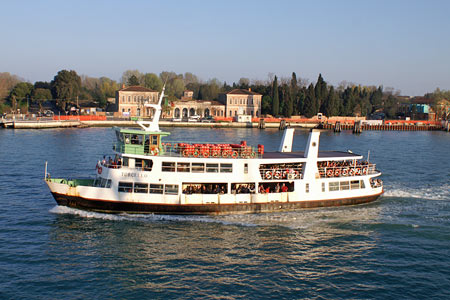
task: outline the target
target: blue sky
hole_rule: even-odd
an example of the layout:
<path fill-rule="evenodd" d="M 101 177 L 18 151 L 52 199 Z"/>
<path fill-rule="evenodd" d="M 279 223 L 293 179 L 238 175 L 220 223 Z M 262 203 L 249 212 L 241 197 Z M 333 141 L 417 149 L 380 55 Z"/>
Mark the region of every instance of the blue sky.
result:
<path fill-rule="evenodd" d="M 95 77 L 106 76 L 118 81 L 125 70 L 136 69 L 143 72 L 173 71 L 177 73 L 192 72 L 205 81 L 213 77 L 231 84 L 242 76 L 252 79 L 267 80 L 269 72 L 281 77 L 289 77 L 293 71 L 300 77 L 315 82 L 320 72 L 330 84 L 337 85 L 343 80 L 365 85 L 381 85 L 399 90 L 405 95 L 422 95 L 437 88 L 450 90 L 450 1 L 404 1 L 400 0 L 356 1 L 188 1 L 95 1 L 12 1 L 2 0 L 0 12 L 1 43 L 0 52 L 0 72 L 10 72 L 31 81 L 50 81 L 61 69 L 74 69 L 77 73 Z"/>

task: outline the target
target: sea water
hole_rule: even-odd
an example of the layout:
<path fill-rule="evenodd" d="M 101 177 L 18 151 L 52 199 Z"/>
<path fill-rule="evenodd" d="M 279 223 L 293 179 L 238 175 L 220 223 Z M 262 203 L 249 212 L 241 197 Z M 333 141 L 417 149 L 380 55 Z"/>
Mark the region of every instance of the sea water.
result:
<path fill-rule="evenodd" d="M 450 134 L 445 132 L 389 132 L 367 131 L 361 134 L 322 132 L 320 143 L 321 150 L 349 150 L 365 156 L 383 172 L 385 194 L 376 202 L 360 206 L 314 209 L 280 213 L 216 216 L 177 216 L 110 214 L 97 213 L 57 206 L 43 181 L 45 160 L 52 177 L 86 177 L 95 175 L 95 163 L 105 155 L 112 155 L 113 131 L 109 128 L 89 128 L 85 129 L 0 130 L 0 299 L 312 299 L 442 299 L 450 297 Z M 277 150 L 282 133 L 277 130 L 237 129 L 197 129 L 173 128 L 164 130 L 171 132 L 170 140 L 237 143 L 244 140 L 253 145 L 264 144 L 266 151 Z M 307 131 L 296 130 L 293 150 L 304 150 L 308 135 Z"/>

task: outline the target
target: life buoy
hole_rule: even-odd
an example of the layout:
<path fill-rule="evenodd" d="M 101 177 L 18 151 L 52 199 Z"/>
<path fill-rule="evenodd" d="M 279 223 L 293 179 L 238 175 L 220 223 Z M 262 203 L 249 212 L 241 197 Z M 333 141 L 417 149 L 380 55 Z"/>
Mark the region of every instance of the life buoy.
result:
<path fill-rule="evenodd" d="M 342 174 L 343 176 L 347 176 L 348 174 L 348 168 L 346 168 L 342 170 Z"/>
<path fill-rule="evenodd" d="M 361 175 L 361 170 L 362 169 L 358 168 L 356 170 L 356 175 Z"/>
<path fill-rule="evenodd" d="M 266 171 L 265 176 L 266 179 L 271 179 L 272 177 L 272 172 L 270 171 Z"/>
<path fill-rule="evenodd" d="M 340 168 L 338 168 L 334 171 L 336 172 L 334 172 L 336 177 L 340 176 L 341 172 Z"/>
<path fill-rule="evenodd" d="M 213 151 L 212 154 L 213 157 L 218 157 L 219 156 L 219 152 L 217 151 Z"/>
<path fill-rule="evenodd" d="M 354 176 L 355 172 L 355 169 L 351 168 L 353 169 L 350 169 L 349 174 L 350 176 Z"/>
<path fill-rule="evenodd" d="M 286 169 L 284 172 L 283 170 L 282 177 L 284 179 L 288 178 L 287 177 L 288 172 Z"/>
<path fill-rule="evenodd" d="M 237 151 L 233 151 L 231 156 L 233 156 L 231 157 L 235 159 L 239 156 L 238 155 Z"/>
<path fill-rule="evenodd" d="M 186 157 L 189 155 L 188 151 L 186 150 L 183 151 L 183 156 Z"/>
<path fill-rule="evenodd" d="M 199 151 L 197 150 L 195 150 L 193 154 L 194 157 L 198 157 L 199 155 Z"/>
<path fill-rule="evenodd" d="M 102 168 L 100 165 L 97 170 L 98 174 L 102 174 Z"/>
<path fill-rule="evenodd" d="M 279 179 L 280 179 L 281 173 L 280 171 L 276 171 L 274 175 L 274 178 Z"/>
<path fill-rule="evenodd" d="M 153 151 L 153 155 L 155 155 L 155 156 L 159 154 L 159 148 L 154 148 Z"/>
<path fill-rule="evenodd" d="M 229 153 L 227 151 L 223 151 L 222 153 L 222 157 L 225 158 L 227 158 Z"/>
<path fill-rule="evenodd" d="M 209 151 L 204 151 L 203 153 L 203 157 L 206 158 L 210 157 L 209 156 Z"/>
<path fill-rule="evenodd" d="M 326 175 L 327 173 L 327 177 L 333 177 L 333 170 L 332 169 L 328 169 Z"/>
<path fill-rule="evenodd" d="M 368 173 L 368 168 L 366 167 L 362 169 L 364 170 L 362 171 L 363 175 L 367 175 Z"/>
<path fill-rule="evenodd" d="M 255 158 L 256 156 L 256 154 L 253 150 L 250 155 L 251 158 Z"/>

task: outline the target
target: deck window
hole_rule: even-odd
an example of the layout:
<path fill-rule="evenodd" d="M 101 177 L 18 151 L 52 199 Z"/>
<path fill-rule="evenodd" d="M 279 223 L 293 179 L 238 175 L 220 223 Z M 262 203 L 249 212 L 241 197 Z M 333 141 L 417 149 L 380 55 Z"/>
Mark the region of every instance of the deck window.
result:
<path fill-rule="evenodd" d="M 329 185 L 329 191 L 339 191 L 339 182 L 330 182 Z"/>
<path fill-rule="evenodd" d="M 127 167 L 129 166 L 129 158 L 127 157 L 123 157 L 122 160 L 122 166 Z"/>
<path fill-rule="evenodd" d="M 192 172 L 195 173 L 201 173 L 205 172 L 205 164 L 203 163 L 192 163 Z"/>
<path fill-rule="evenodd" d="M 157 194 L 163 194 L 163 185 L 161 184 L 150 184 L 150 193 Z"/>
<path fill-rule="evenodd" d="M 209 173 L 218 173 L 218 164 L 208 164 L 207 162 L 206 167 L 206 172 Z"/>
<path fill-rule="evenodd" d="M 305 188 L 305 192 L 308 193 L 309 193 L 309 183 L 306 183 Z"/>
<path fill-rule="evenodd" d="M 322 192 L 325 192 L 325 184 L 323 181 L 321 185 L 322 187 Z"/>
<path fill-rule="evenodd" d="M 245 163 L 244 166 L 244 173 L 247 174 L 248 174 L 248 163 Z"/>
<path fill-rule="evenodd" d="M 178 193 L 178 185 L 167 185 L 169 184 L 165 185 L 165 194 L 168 195 L 177 195 Z"/>
<path fill-rule="evenodd" d="M 121 192 L 127 192 L 131 193 L 133 188 L 133 183 L 131 182 L 119 182 L 118 187 L 118 191 Z"/>
<path fill-rule="evenodd" d="M 165 172 L 175 172 L 175 162 L 162 162 L 162 171 Z"/>
<path fill-rule="evenodd" d="M 358 180 L 354 180 L 350 182 L 350 186 L 352 190 L 355 189 L 359 189 L 360 187 L 360 181 Z"/>
<path fill-rule="evenodd" d="M 151 144 L 154 145 L 158 145 L 158 136 L 156 135 L 152 135 L 151 138 Z"/>
<path fill-rule="evenodd" d="M 220 172 L 223 173 L 232 173 L 232 164 L 226 163 L 221 163 L 220 166 Z"/>
<path fill-rule="evenodd" d="M 340 184 L 340 190 L 348 190 L 350 189 L 349 182 L 350 181 L 341 181 Z"/>
<path fill-rule="evenodd" d="M 190 172 L 190 163 L 179 163 L 181 162 L 177 163 L 177 172 Z"/>
<path fill-rule="evenodd" d="M 134 186 L 134 192 L 137 193 L 148 193 L 148 184 L 144 183 L 135 183 Z"/>
<path fill-rule="evenodd" d="M 365 188 L 365 184 L 363 180 L 361 180 L 360 183 L 360 188 L 363 189 Z"/>
<path fill-rule="evenodd" d="M 145 171 L 151 171 L 152 169 L 153 162 L 152 160 L 144 159 L 136 159 L 135 162 L 135 166 L 136 168 L 140 168 Z"/>

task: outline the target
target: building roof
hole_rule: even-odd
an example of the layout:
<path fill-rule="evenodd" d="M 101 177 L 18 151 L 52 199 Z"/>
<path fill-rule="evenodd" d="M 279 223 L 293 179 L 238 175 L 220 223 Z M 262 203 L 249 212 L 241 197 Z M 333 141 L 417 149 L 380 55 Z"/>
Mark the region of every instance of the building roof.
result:
<path fill-rule="evenodd" d="M 410 102 L 413 104 L 426 104 L 430 105 L 434 103 L 434 100 L 430 98 L 420 97 L 416 97 Z"/>
<path fill-rule="evenodd" d="M 225 94 L 229 95 L 233 95 L 235 94 L 242 95 L 261 95 L 261 94 L 254 92 L 253 92 L 249 89 L 250 90 L 244 89 L 235 89 Z"/>
<path fill-rule="evenodd" d="M 124 88 L 119 91 L 123 91 L 140 92 L 158 92 L 156 91 L 145 87 L 139 86 L 131 86 Z"/>

